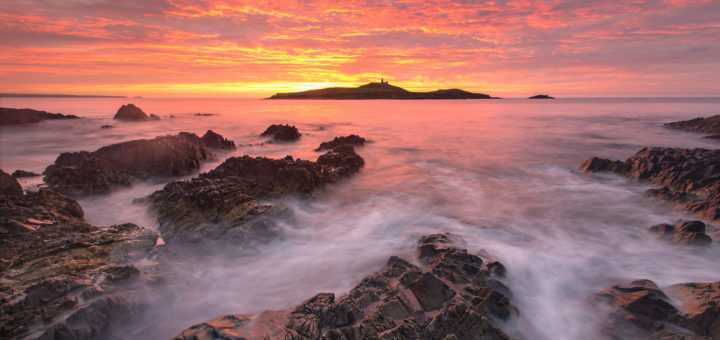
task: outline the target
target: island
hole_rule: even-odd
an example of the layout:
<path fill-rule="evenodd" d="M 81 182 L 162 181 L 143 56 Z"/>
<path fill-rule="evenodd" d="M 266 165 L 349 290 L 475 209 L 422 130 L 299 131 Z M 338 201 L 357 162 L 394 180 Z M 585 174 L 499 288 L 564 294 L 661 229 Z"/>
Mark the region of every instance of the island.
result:
<path fill-rule="evenodd" d="M 527 99 L 555 99 L 555 98 L 546 94 L 540 94 L 538 95 L 532 96 Z"/>
<path fill-rule="evenodd" d="M 382 78 L 380 82 L 372 82 L 355 88 L 345 87 L 336 87 L 288 93 L 278 93 L 266 99 L 500 99 L 486 94 L 476 93 L 466 91 L 459 89 L 444 89 L 428 92 L 415 92 L 409 91 L 397 86 L 391 85 Z"/>

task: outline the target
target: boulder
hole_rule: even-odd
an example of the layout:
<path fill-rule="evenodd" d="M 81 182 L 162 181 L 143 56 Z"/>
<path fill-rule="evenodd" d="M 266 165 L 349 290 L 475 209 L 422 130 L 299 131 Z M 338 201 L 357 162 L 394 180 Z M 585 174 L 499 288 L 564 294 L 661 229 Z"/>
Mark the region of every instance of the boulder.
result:
<path fill-rule="evenodd" d="M 710 134 L 710 136 L 706 136 L 706 138 L 717 138 L 717 135 L 720 134 L 720 115 L 716 115 L 711 117 L 705 118 L 702 117 L 688 120 L 666 123 L 665 126 L 672 128 L 689 131 Z"/>
<path fill-rule="evenodd" d="M 24 195 L 22 188 L 15 178 L 7 173 L 0 169 L 0 195 L 15 196 L 15 197 Z"/>
<path fill-rule="evenodd" d="M 5 125 L 26 124 L 37 123 L 45 120 L 64 119 L 75 119 L 80 117 L 73 115 L 65 115 L 57 113 L 50 113 L 42 111 L 27 109 L 0 108 L 0 126 Z"/>
<path fill-rule="evenodd" d="M 12 175 L 13 178 L 36 177 L 41 175 L 35 173 L 23 170 L 18 169 L 13 172 Z"/>
<path fill-rule="evenodd" d="M 270 137 L 272 141 L 290 142 L 295 141 L 299 139 L 301 135 L 296 127 L 288 125 L 273 124 L 266 129 L 260 136 L 265 137 Z"/>
<path fill-rule="evenodd" d="M 211 130 L 207 130 L 207 131 L 201 138 L 202 142 L 207 146 L 211 148 L 231 150 L 235 150 L 236 148 L 234 142 L 225 138 L 221 135 Z"/>
<path fill-rule="evenodd" d="M 160 117 L 154 114 L 150 114 L 148 118 L 148 120 L 152 120 L 155 121 L 160 120 Z"/>
<path fill-rule="evenodd" d="M 587 160 L 581 165 L 580 170 L 586 172 L 594 172 L 605 171 L 617 173 L 624 176 L 637 178 L 657 185 L 661 188 L 648 190 L 648 195 L 676 203 L 683 209 L 698 214 L 701 218 L 713 221 L 720 220 L 720 150 L 667 148 L 657 147 L 648 147 L 642 149 L 633 156 L 624 161 L 614 161 L 593 157 Z"/>
<path fill-rule="evenodd" d="M 343 145 L 362 146 L 366 143 L 366 139 L 352 133 L 351 135 L 339 137 L 336 137 L 331 141 L 321 143 L 315 150 L 316 151 L 331 150 L 338 146 Z"/>
<path fill-rule="evenodd" d="M 712 241 L 711 237 L 705 233 L 706 229 L 705 223 L 698 221 L 687 221 L 674 226 L 669 224 L 661 224 L 655 225 L 649 228 L 651 232 L 658 234 L 659 237 L 678 244 L 687 245 L 703 246 L 710 245 Z"/>
<path fill-rule="evenodd" d="M 127 105 L 122 105 L 112 119 L 118 120 L 131 121 L 144 121 L 149 120 L 148 115 L 141 109 L 133 104 L 125 104 Z"/>
<path fill-rule="evenodd" d="M 281 339 L 509 339 L 496 320 L 509 320 L 515 312 L 510 303 L 510 297 L 496 288 L 501 285 L 498 280 L 502 278 L 493 267 L 493 262 L 486 262 L 464 249 L 448 244 L 442 244 L 446 251 L 424 258 L 427 267 L 421 268 L 393 255 L 380 271 L 367 277 L 346 294 L 336 299 L 333 293 L 320 293 L 297 306 L 283 311 L 269 311 L 252 315 L 228 315 L 190 327 L 175 338 L 176 340 L 213 338 L 232 339 L 258 338 Z M 433 241 L 426 240 L 418 246 L 434 245 Z"/>

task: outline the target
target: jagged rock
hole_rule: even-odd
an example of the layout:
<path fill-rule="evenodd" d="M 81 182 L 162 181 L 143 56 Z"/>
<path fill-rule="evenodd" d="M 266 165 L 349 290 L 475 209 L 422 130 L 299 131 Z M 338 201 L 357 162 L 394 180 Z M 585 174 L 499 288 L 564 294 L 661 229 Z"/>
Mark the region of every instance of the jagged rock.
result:
<path fill-rule="evenodd" d="M 283 339 L 509 339 L 494 320 L 504 320 L 512 317 L 513 309 L 507 296 L 493 287 L 497 286 L 499 276 L 492 265 L 484 263 L 482 259 L 448 243 L 438 244 L 431 237 L 422 240 L 420 246 L 435 245 L 443 247 L 444 251 L 424 258 L 428 267 L 423 269 L 393 255 L 382 270 L 365 278 L 352 290 L 338 299 L 332 293 L 320 293 L 297 306 L 284 311 L 274 312 L 268 311 L 253 315 L 228 315 L 190 327 L 175 338 L 176 340 L 213 338 L 230 339 L 258 338 Z"/>
<path fill-rule="evenodd" d="M 133 179 L 143 179 L 153 176 L 162 176 L 166 177 L 186 175 L 200 168 L 200 162 L 212 157 L 212 153 L 196 134 L 182 132 L 174 136 L 163 136 L 152 139 L 144 139 L 118 143 L 103 147 L 93 152 L 84 152 L 63 153 L 58 157 L 53 165 L 48 166 L 44 172 L 44 180 L 51 188 L 67 194 L 80 195 L 104 193 L 118 186 L 129 185 Z"/>
<path fill-rule="evenodd" d="M 149 120 L 148 115 L 141 109 L 133 104 L 127 104 L 121 106 L 118 110 L 113 119 L 117 120 L 134 121 L 145 121 Z"/>
<path fill-rule="evenodd" d="M 688 120 L 666 123 L 665 126 L 672 128 L 689 131 L 707 133 L 712 134 L 704 138 L 718 138 L 718 134 L 720 134 L 720 115 L 716 115 L 711 117 L 705 118 L 702 117 Z"/>
<path fill-rule="evenodd" d="M 260 136 L 265 137 L 271 137 L 271 141 L 278 141 L 289 142 L 298 140 L 301 136 L 298 130 L 295 126 L 275 124 L 273 124 L 266 129 Z"/>
<path fill-rule="evenodd" d="M 339 137 L 336 137 L 331 141 L 321 143 L 315 150 L 316 151 L 331 150 L 338 146 L 342 145 L 361 146 L 365 145 L 366 139 L 352 133 L 351 135 Z"/>
<path fill-rule="evenodd" d="M 0 169 L 0 195 L 15 196 L 22 196 L 23 192 L 22 188 L 15 178 L 7 173 Z"/>
<path fill-rule="evenodd" d="M 39 176 L 41 175 L 32 172 L 21 170 L 17 169 L 19 170 L 15 170 L 12 174 L 12 177 L 15 178 L 34 177 Z"/>
<path fill-rule="evenodd" d="M 591 296 L 591 303 L 597 307 L 611 306 L 611 310 L 607 318 L 603 332 L 612 339 L 624 339 L 629 338 L 646 339 L 714 339 L 720 336 L 720 283 L 687 283 L 670 286 L 667 290 L 681 302 L 680 309 L 676 308 L 666 294 L 653 282 L 649 280 L 637 280 L 628 284 L 609 287 Z"/>
<path fill-rule="evenodd" d="M 148 118 L 148 120 L 152 120 L 155 121 L 160 120 L 160 117 L 154 114 L 150 114 Z"/>
<path fill-rule="evenodd" d="M 128 289 L 134 281 L 142 280 L 139 270 L 131 264 L 145 257 L 152 251 L 158 236 L 152 231 L 130 224 L 101 228 L 85 223 L 82 209 L 78 203 L 69 198 L 50 190 L 40 188 L 40 192 L 29 192 L 21 197 L 0 196 L 0 292 L 3 296 L 0 317 L 0 332 L 3 338 L 78 339 L 103 338 L 112 320 L 128 316 L 141 307 L 142 300 L 133 298 Z"/>
<path fill-rule="evenodd" d="M 700 221 L 687 221 L 674 226 L 669 224 L 660 224 L 650 227 L 649 230 L 657 234 L 664 239 L 671 241 L 678 244 L 704 246 L 712 243 L 711 237 L 705 233 L 706 229 L 706 225 Z"/>
<path fill-rule="evenodd" d="M 202 142 L 207 146 L 212 148 L 232 150 L 236 149 L 234 142 L 225 138 L 221 135 L 209 129 L 201 138 Z"/>
<path fill-rule="evenodd" d="M 44 120 L 63 119 L 75 119 L 80 117 L 73 115 L 65 115 L 57 113 L 50 113 L 42 111 L 27 109 L 0 108 L 0 125 L 30 124 L 40 122 Z"/>
<path fill-rule="evenodd" d="M 273 198 L 294 193 L 308 194 L 323 186 L 337 181 L 358 171 L 362 165 L 362 158 L 354 152 L 350 146 L 344 146 L 341 150 L 329 152 L 319 158 L 317 162 L 295 159 L 289 156 L 282 159 L 272 159 L 261 157 L 231 157 L 214 169 L 193 179 L 173 182 L 147 197 L 152 210 L 157 212 L 162 236 L 168 242 L 186 242 L 193 243 L 223 241 L 228 241 L 237 246 L 246 247 L 258 243 L 266 243 L 280 235 L 281 230 L 274 220 L 292 218 L 291 212 L 284 205 L 261 205 L 257 199 Z"/>
<path fill-rule="evenodd" d="M 642 149 L 637 153 L 623 162 L 597 158 L 593 157 L 587 160 L 581 165 L 580 170 L 587 172 L 607 171 L 652 182 L 661 188 L 648 190 L 648 195 L 679 204 L 684 210 L 692 212 L 707 220 L 720 220 L 720 150 L 649 147 Z"/>

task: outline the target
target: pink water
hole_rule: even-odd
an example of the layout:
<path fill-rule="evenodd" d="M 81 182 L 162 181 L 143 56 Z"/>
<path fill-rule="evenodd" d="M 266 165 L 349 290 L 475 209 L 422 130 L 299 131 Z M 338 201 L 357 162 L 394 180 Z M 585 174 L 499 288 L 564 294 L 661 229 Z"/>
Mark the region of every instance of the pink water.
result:
<path fill-rule="evenodd" d="M 169 338 L 195 323 L 227 313 L 246 313 L 290 307 L 319 292 L 344 293 L 368 274 L 380 268 L 392 253 L 411 258 L 415 240 L 424 233 L 450 231 L 464 236 L 471 251 L 485 251 L 505 264 L 509 273 L 505 283 L 512 289 L 520 316 L 504 327 L 515 336 L 532 339 L 566 339 L 593 338 L 597 318 L 583 306 L 588 295 L 608 285 L 646 277 L 663 286 L 679 282 L 720 280 L 719 245 L 698 253 L 659 242 L 645 231 L 647 226 L 688 217 L 661 203 L 643 197 L 645 185 L 610 175 L 586 175 L 574 171 L 584 159 L 594 155 L 619 159 L 629 157 L 643 146 L 718 147 L 719 143 L 702 139 L 700 135 L 664 129 L 663 122 L 720 114 L 720 99 L 580 99 L 548 101 L 511 100 L 469 101 L 286 101 L 213 99 L 2 99 L 0 107 L 26 107 L 83 116 L 82 120 L 50 121 L 28 126 L 0 127 L 0 167 L 8 172 L 18 169 L 40 172 L 63 151 L 92 150 L 116 142 L 187 131 L 199 134 L 210 128 L 242 145 L 261 142 L 257 135 L 271 123 L 294 123 L 304 135 L 298 143 L 242 147 L 203 166 L 203 170 L 211 169 L 227 157 L 246 154 L 279 157 L 287 155 L 314 160 L 318 154 L 312 151 L 320 142 L 353 132 L 373 141 L 358 151 L 367 163 L 360 174 L 346 182 L 326 188 L 311 198 L 284 198 L 297 215 L 295 223 L 286 226 L 285 237 L 262 248 L 260 254 L 243 258 L 228 258 L 221 248 L 198 265 L 191 260 L 180 266 L 184 278 L 163 292 L 152 292 L 154 310 L 138 318 L 126 330 L 128 337 L 143 339 Z M 162 187 L 162 182 L 145 182 L 109 195 L 80 199 L 90 223 L 101 225 L 130 222 L 155 229 L 154 217 L 132 201 Z M 110 119 L 120 105 L 130 102 L 163 118 L 160 122 L 124 123 Z M 28 189 L 40 183 L 39 178 L 22 182 Z M 206 117 L 193 116 L 197 112 L 218 114 Z M 99 129 L 102 124 L 114 125 L 113 129 Z"/>

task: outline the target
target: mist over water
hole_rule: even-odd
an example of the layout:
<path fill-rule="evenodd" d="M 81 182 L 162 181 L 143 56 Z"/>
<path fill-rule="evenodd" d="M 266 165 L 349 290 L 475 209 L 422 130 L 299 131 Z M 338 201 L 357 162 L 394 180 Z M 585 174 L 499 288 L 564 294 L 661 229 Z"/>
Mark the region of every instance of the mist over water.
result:
<path fill-rule="evenodd" d="M 633 99 L 442 101 L 279 101 L 212 99 L 3 99 L 2 107 L 26 107 L 83 116 L 83 120 L 51 121 L 20 127 L 0 127 L 0 167 L 8 173 L 18 168 L 40 173 L 60 152 L 87 150 L 122 141 L 185 131 L 201 134 L 209 128 L 235 141 L 239 149 L 230 153 L 217 152 L 216 159 L 203 165 L 202 172 L 214 168 L 227 157 L 244 155 L 314 159 L 320 154 L 312 151 L 320 142 L 353 132 L 373 142 L 357 150 L 367 163 L 358 175 L 342 183 L 325 188 L 309 198 L 289 197 L 279 200 L 292 208 L 296 221 L 285 225 L 285 235 L 246 257 L 229 256 L 227 251 L 197 254 L 188 251 L 185 260 L 167 269 L 175 280 L 165 288 L 148 292 L 154 307 L 128 326 L 128 337 L 139 339 L 170 338 L 191 325 L 228 313 L 250 313 L 290 307 L 320 292 L 344 293 L 369 274 L 378 270 L 393 253 L 413 262 L 415 241 L 423 234 L 448 231 L 463 235 L 469 250 L 500 260 L 508 269 L 507 284 L 520 315 L 505 327 L 509 334 L 528 339 L 574 339 L 595 337 L 601 315 L 584 305 L 589 295 L 607 286 L 646 277 L 662 286 L 682 282 L 720 280 L 720 247 L 716 244 L 698 251 L 660 242 L 645 229 L 650 225 L 691 218 L 665 204 L 643 197 L 647 185 L 608 174 L 589 175 L 575 172 L 582 161 L 592 156 L 625 159 L 645 146 L 664 146 L 717 148 L 719 144 L 695 134 L 662 128 L 664 122 L 720 114 L 720 99 L 657 100 Z M 131 202 L 161 188 L 168 181 L 140 182 L 111 194 L 80 199 L 89 223 L 104 225 L 130 222 L 154 229 L 158 224 L 143 206 Z M 304 135 L 298 143 L 246 146 L 264 141 L 256 136 L 272 123 L 294 123 Z M 120 105 L 129 102 L 161 117 L 161 122 L 125 123 L 110 119 Z M 218 114 L 213 116 L 193 116 L 197 112 Z M 102 124 L 114 125 L 113 129 L 99 129 Z"/>

